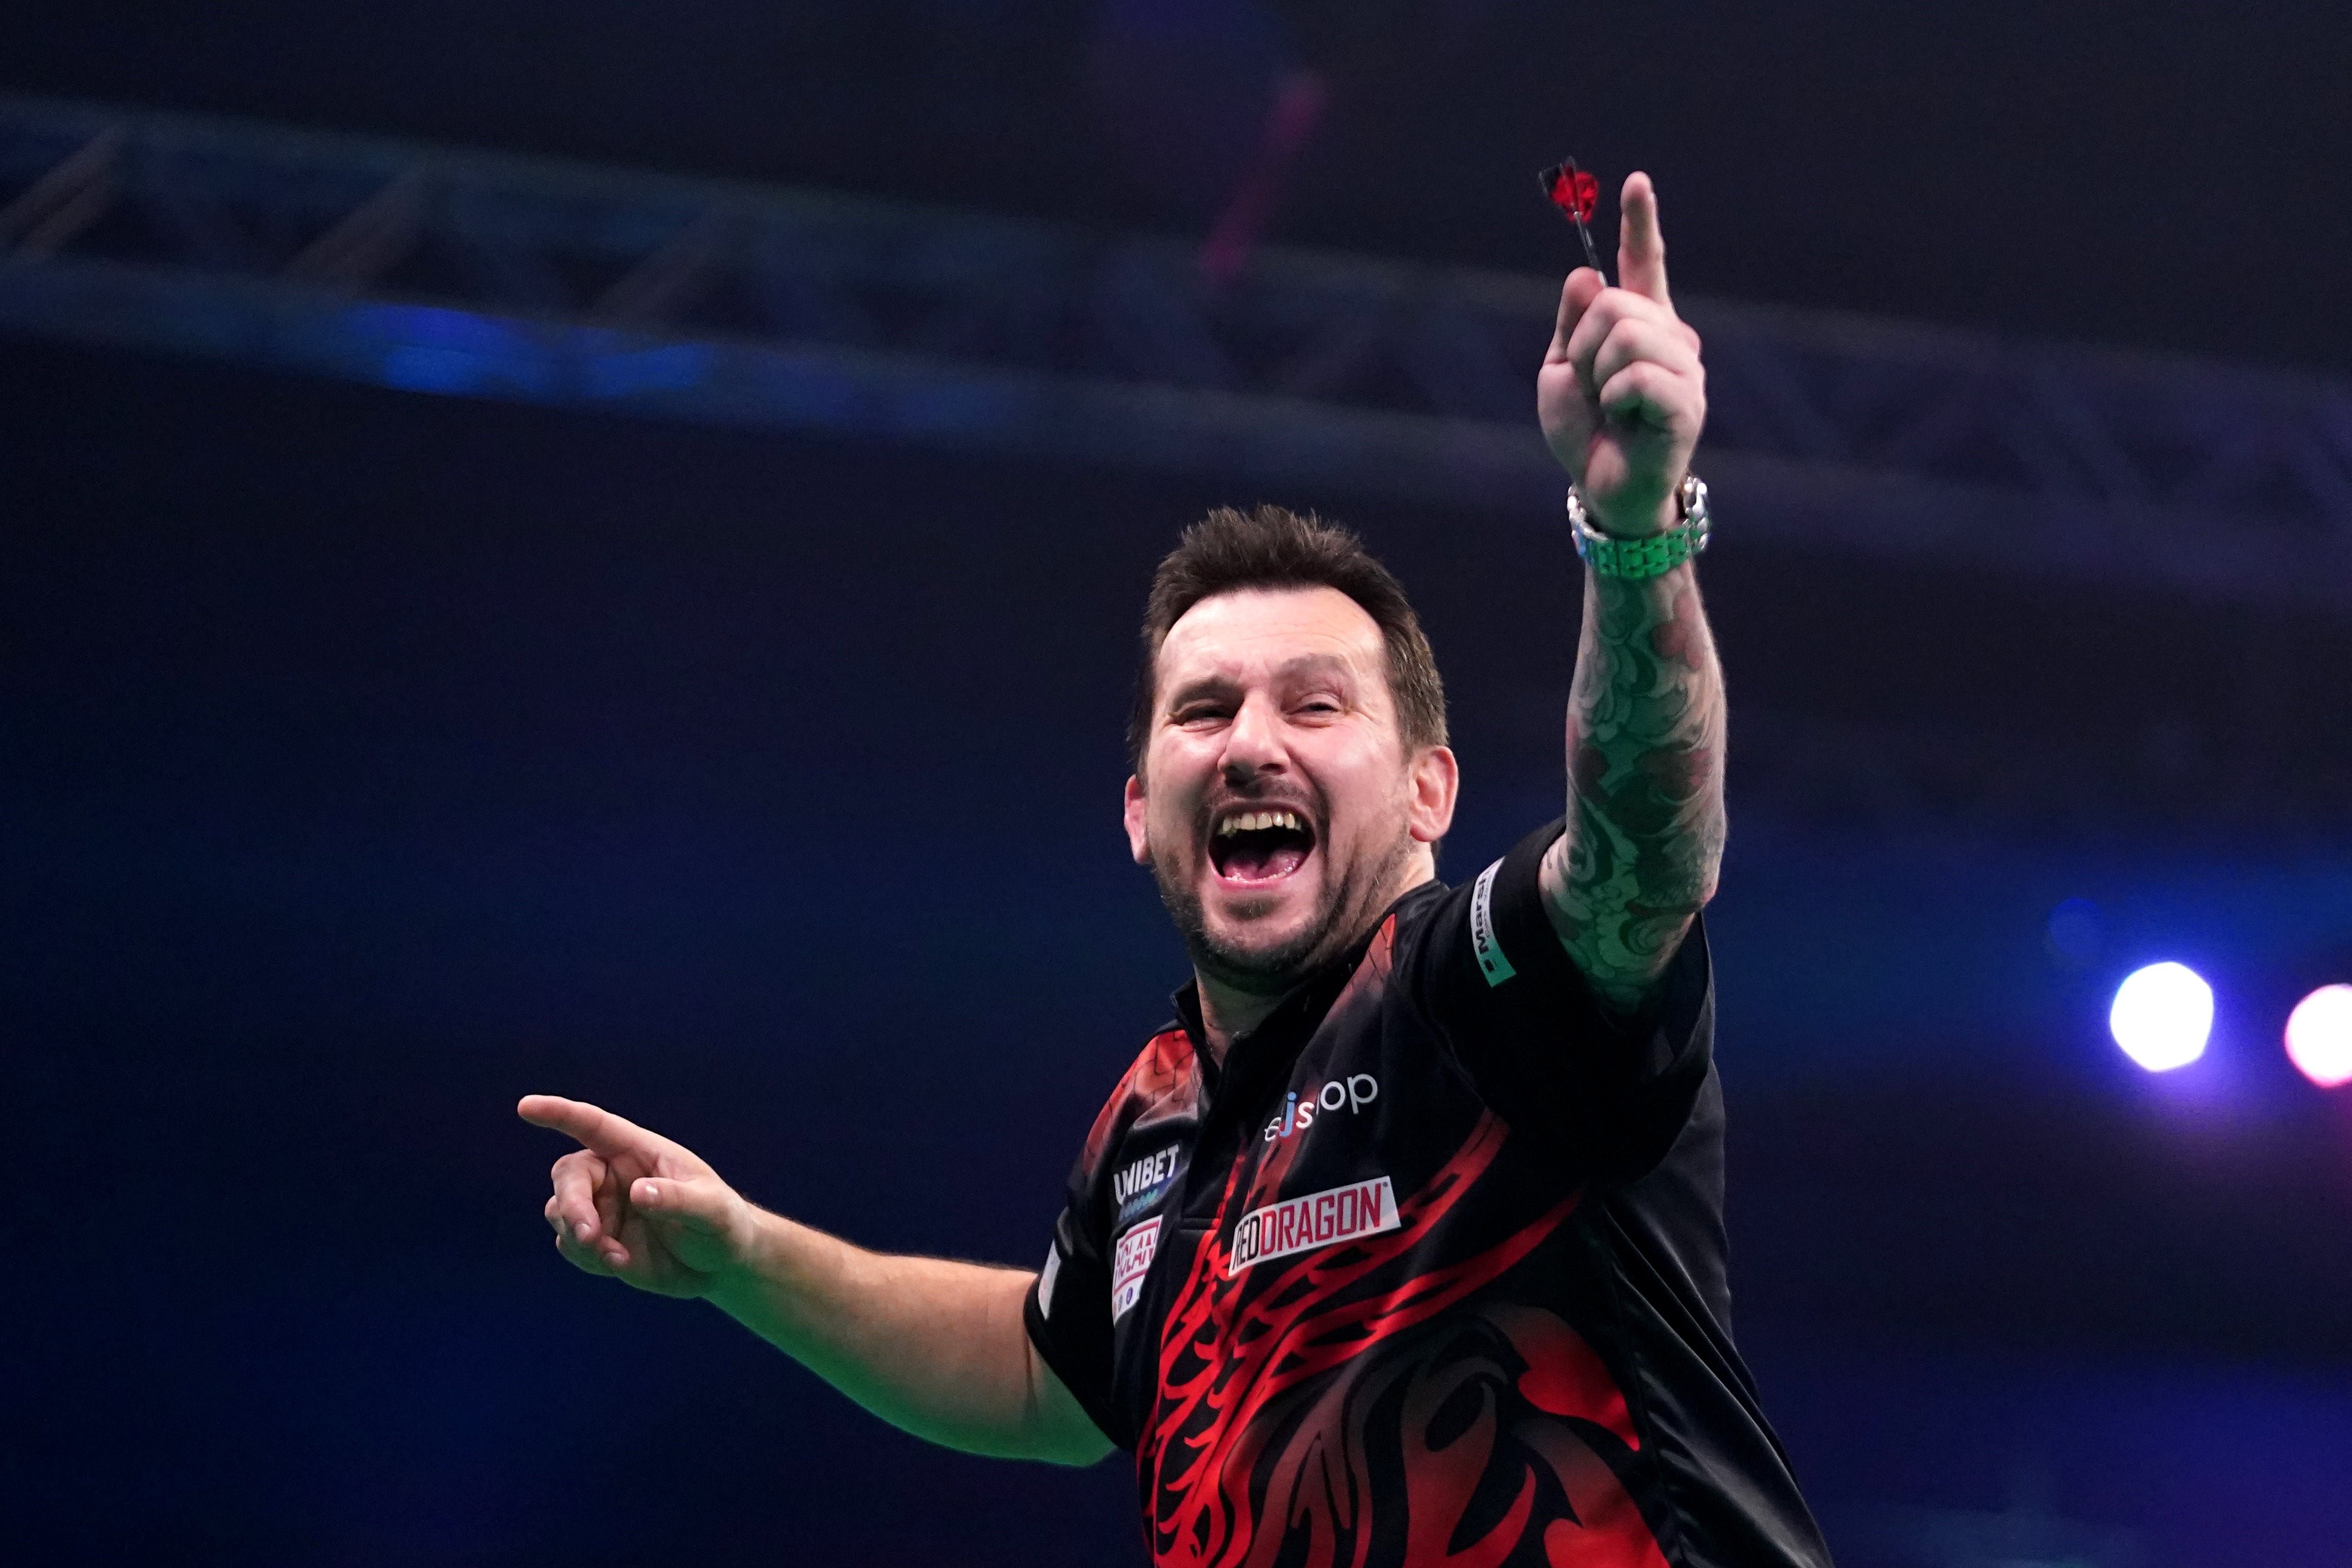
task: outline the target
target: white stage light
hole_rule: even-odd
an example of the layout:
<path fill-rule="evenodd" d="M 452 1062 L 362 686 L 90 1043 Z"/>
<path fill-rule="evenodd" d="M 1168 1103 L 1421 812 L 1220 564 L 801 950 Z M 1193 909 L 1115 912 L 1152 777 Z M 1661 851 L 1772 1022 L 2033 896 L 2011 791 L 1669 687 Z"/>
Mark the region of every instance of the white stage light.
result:
<path fill-rule="evenodd" d="M 2305 1077 L 2324 1089 L 2352 1082 L 2352 985 L 2339 984 L 2324 986 L 2308 994 L 2292 1012 L 2285 1028 L 2285 1047 L 2290 1059 Z"/>
<path fill-rule="evenodd" d="M 2144 967 L 2126 978 L 2116 994 L 2110 1015 L 2110 1029 L 2118 1046 L 2138 1065 L 2150 1072 L 2164 1072 L 2185 1066 L 2203 1056 L 2215 1009 L 2211 989 L 2200 977 L 2181 963 L 2167 962 Z"/>

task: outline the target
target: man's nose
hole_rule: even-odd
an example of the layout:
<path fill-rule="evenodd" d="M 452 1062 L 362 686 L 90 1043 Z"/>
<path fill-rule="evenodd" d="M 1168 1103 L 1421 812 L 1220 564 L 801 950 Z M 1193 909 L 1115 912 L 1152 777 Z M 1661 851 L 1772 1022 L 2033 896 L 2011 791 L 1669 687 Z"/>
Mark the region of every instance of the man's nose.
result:
<path fill-rule="evenodd" d="M 1280 719 L 1268 700 L 1255 696 L 1242 702 L 1227 732 L 1220 767 L 1229 783 L 1242 782 L 1266 772 L 1281 772 L 1287 761 L 1283 745 Z"/>

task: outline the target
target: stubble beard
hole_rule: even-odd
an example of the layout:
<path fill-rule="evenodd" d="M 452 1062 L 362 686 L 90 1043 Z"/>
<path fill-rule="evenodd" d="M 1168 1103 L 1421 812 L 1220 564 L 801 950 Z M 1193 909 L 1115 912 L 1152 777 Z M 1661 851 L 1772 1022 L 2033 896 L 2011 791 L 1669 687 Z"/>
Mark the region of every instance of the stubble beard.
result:
<path fill-rule="evenodd" d="M 1162 900 L 1179 931 L 1194 967 L 1204 978 L 1249 995 L 1279 996 L 1360 937 L 1394 895 L 1382 893 L 1395 882 L 1414 845 L 1409 831 L 1402 831 L 1385 854 L 1360 856 L 1336 879 L 1328 879 L 1315 914 L 1296 936 L 1273 948 L 1244 948 L 1216 937 L 1208 928 L 1202 900 L 1188 868 L 1173 868 L 1155 854 L 1152 866 Z"/>

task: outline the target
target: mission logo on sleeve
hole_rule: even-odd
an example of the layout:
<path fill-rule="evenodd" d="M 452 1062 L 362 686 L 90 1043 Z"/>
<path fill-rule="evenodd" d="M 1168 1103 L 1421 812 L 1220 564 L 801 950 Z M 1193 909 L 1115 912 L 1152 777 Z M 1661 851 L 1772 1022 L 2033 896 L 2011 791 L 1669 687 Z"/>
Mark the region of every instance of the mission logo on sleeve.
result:
<path fill-rule="evenodd" d="M 1517 973 L 1504 953 L 1494 928 L 1492 905 L 1494 884 L 1503 864 L 1500 858 L 1486 868 L 1475 883 L 1469 914 L 1474 955 L 1489 986 L 1498 985 L 1515 977 Z"/>
<path fill-rule="evenodd" d="M 1054 1291 L 1061 1269 L 1062 1255 L 1058 1245 L 1049 1246 L 1047 1258 L 1039 1276 L 1036 1293 L 1041 1317 L 1050 1318 Z"/>

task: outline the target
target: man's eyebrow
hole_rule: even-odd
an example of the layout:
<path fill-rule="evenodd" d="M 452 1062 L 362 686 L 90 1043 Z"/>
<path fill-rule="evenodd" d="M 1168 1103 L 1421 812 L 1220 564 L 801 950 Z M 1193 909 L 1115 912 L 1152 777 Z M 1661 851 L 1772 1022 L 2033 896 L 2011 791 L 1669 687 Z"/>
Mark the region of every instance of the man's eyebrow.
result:
<path fill-rule="evenodd" d="M 1353 664 L 1342 656 L 1326 653 L 1300 655 L 1276 667 L 1272 673 L 1277 680 L 1325 674 L 1354 677 Z M 1231 673 L 1213 669 L 1170 686 L 1170 701 L 1198 693 L 1229 689 L 1240 683 Z"/>
<path fill-rule="evenodd" d="M 1351 661 L 1338 654 L 1318 653 L 1299 656 L 1277 667 L 1275 673 L 1277 677 L 1333 673 L 1352 677 L 1356 672 Z"/>
<path fill-rule="evenodd" d="M 1171 715 L 1189 702 L 1231 693 L 1238 684 L 1227 674 L 1212 671 L 1168 686 L 1159 704 L 1161 713 Z"/>
<path fill-rule="evenodd" d="M 1352 681 L 1357 674 L 1351 661 L 1339 655 L 1318 653 L 1298 656 L 1276 667 L 1272 673 L 1276 680 L 1283 681 L 1334 674 Z M 1223 671 L 1210 671 L 1171 685 L 1162 702 L 1162 711 L 1171 711 L 1187 701 L 1234 690 L 1239 684 L 1232 675 Z"/>

